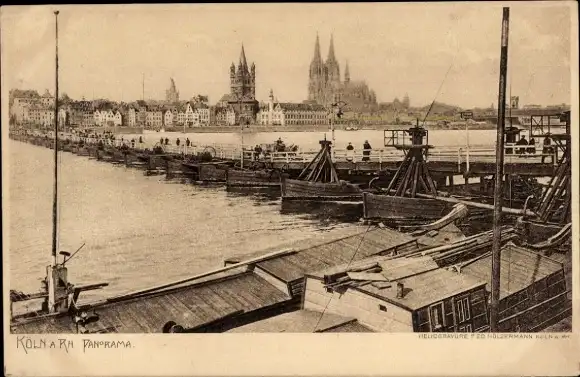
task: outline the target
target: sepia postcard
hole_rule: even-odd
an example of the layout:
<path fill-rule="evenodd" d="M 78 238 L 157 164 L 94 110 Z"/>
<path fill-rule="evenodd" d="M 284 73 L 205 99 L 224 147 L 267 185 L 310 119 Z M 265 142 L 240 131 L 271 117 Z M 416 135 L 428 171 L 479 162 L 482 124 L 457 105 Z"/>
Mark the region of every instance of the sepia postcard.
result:
<path fill-rule="evenodd" d="M 574 1 L 492 2 L 167 4 L 2 6 L 1 10 L 3 295 L 5 375 L 15 376 L 278 376 L 444 375 L 449 376 L 571 376 L 580 374 L 579 297 L 578 5 Z"/>

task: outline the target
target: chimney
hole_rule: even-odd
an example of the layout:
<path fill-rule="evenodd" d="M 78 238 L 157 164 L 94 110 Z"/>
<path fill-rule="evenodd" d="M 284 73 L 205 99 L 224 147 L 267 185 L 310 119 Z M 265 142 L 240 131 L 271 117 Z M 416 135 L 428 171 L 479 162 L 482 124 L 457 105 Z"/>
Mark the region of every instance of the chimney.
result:
<path fill-rule="evenodd" d="M 403 298 L 404 296 L 404 284 L 399 282 L 397 282 L 397 290 L 396 297 L 399 298 Z"/>

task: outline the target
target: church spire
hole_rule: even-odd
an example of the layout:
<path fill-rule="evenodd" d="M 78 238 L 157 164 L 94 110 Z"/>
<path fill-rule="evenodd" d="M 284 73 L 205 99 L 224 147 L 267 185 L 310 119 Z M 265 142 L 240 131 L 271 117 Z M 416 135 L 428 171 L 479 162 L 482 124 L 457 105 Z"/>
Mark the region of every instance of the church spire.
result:
<path fill-rule="evenodd" d="M 242 68 L 243 67 L 246 71 L 248 67 L 247 65 L 247 62 L 244 49 L 243 42 L 242 44 L 240 57 L 239 64 Z"/>
<path fill-rule="evenodd" d="M 314 56 L 314 61 L 322 61 L 320 49 L 319 36 L 317 32 L 316 38 Z"/>
<path fill-rule="evenodd" d="M 332 61 L 332 62 L 336 61 L 334 49 L 333 34 L 331 34 L 330 44 L 327 61 Z"/>

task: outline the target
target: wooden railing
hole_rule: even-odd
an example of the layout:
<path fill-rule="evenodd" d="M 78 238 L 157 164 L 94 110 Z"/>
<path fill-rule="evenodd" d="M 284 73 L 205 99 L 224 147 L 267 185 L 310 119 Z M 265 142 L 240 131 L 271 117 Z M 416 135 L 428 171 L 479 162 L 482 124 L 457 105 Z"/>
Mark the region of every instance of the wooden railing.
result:
<path fill-rule="evenodd" d="M 161 147 L 164 152 L 191 155 L 206 152 L 211 153 L 214 157 L 227 160 L 241 160 L 241 145 L 212 143 L 213 144 L 168 145 L 133 142 L 129 140 L 112 139 L 100 139 L 104 144 L 119 147 L 124 144 L 137 150 L 152 149 L 157 146 Z M 425 156 L 427 161 L 453 162 L 457 163 L 458 171 L 462 170 L 461 167 L 464 162 L 469 170 L 469 163 L 495 163 L 495 148 L 490 145 L 470 145 L 469 147 L 463 146 L 448 146 L 429 149 Z M 348 151 L 344 149 L 333 148 L 332 154 L 335 162 L 351 162 L 355 163 L 364 162 L 397 162 L 402 160 L 404 151 L 393 148 L 386 147 L 384 148 L 370 150 L 367 156 L 364 150 Z M 556 147 L 552 145 L 550 153 L 543 153 L 543 146 L 539 145 L 531 146 L 525 145 L 505 144 L 505 163 L 546 163 L 557 164 L 557 154 Z M 251 161 L 268 161 L 274 163 L 292 163 L 301 162 L 306 163 L 312 160 L 318 152 L 318 149 L 300 149 L 294 152 L 269 152 L 258 154 L 248 145 L 244 150 L 244 160 Z M 99 139 L 91 138 L 81 138 L 88 144 L 98 143 Z M 74 136 L 71 140 L 76 141 L 82 139 Z"/>

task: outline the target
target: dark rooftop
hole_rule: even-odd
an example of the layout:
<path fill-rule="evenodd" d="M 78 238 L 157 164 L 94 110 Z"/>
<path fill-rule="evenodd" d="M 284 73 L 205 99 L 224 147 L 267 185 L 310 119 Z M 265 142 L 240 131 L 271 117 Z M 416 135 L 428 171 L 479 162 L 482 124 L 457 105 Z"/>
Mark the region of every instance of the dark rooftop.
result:
<path fill-rule="evenodd" d="M 519 291 L 540 280 L 556 272 L 563 270 L 562 264 L 550 258 L 510 243 L 501 248 L 500 299 Z M 464 264 L 460 269 L 461 273 L 481 280 L 487 283 L 486 289 L 489 291 L 491 287 L 491 263 L 492 259 L 490 254 L 468 264 Z"/>
<path fill-rule="evenodd" d="M 240 311 L 246 313 L 275 305 L 287 301 L 290 297 L 256 275 L 250 272 L 243 272 L 222 278 L 206 281 L 148 296 L 144 298 L 104 304 L 94 308 L 100 317 L 98 321 L 87 326 L 91 333 L 105 332 L 132 333 L 161 333 L 164 325 L 169 321 L 173 321 L 187 329 L 203 325 Z M 41 333 L 75 333 L 76 329 L 69 317 L 65 315 L 48 320 L 35 320 L 12 327 L 12 332 L 32 334 Z"/>
<path fill-rule="evenodd" d="M 294 249 L 296 253 L 260 262 L 257 266 L 281 280 L 287 282 L 291 282 L 302 278 L 305 274 L 338 265 L 347 263 L 354 257 L 355 261 L 407 244 L 415 243 L 415 237 L 387 228 L 373 228 L 367 232 L 368 227 L 356 227 L 349 229 L 344 229 L 341 236 L 320 234 L 320 236 L 273 247 L 245 256 L 226 259 L 226 263 L 232 263 L 252 257 L 266 254 L 277 250 L 288 249 Z"/>
<path fill-rule="evenodd" d="M 376 285 L 364 280 L 351 280 L 352 284 L 348 285 L 362 292 L 368 293 L 392 303 L 410 310 L 415 310 L 477 287 L 485 285 L 485 281 L 466 275 L 458 274 L 439 267 L 430 256 L 414 257 L 406 257 L 391 259 L 383 256 L 364 259 L 356 263 L 338 266 L 313 273 L 311 276 L 322 278 L 329 275 L 355 269 L 360 266 L 376 263 L 382 269 L 380 273 L 385 279 L 382 286 Z M 403 284 L 404 294 L 402 298 L 397 297 L 397 283 Z"/>

